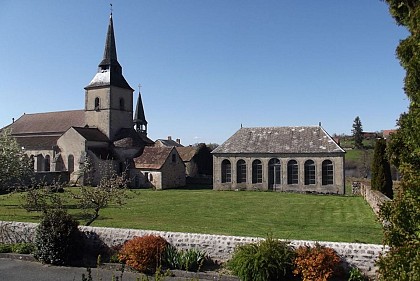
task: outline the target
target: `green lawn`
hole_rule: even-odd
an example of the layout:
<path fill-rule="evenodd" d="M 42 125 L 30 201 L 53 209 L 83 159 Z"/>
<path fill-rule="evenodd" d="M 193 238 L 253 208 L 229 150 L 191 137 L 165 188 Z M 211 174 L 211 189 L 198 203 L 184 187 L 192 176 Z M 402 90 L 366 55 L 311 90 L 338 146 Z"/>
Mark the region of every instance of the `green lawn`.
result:
<path fill-rule="evenodd" d="M 268 192 L 245 192 L 202 190 L 168 190 L 162 191 L 136 190 L 129 192 L 130 198 L 122 208 L 112 206 L 102 211 L 98 220 L 94 222 L 92 226 L 99 226 L 199 233 L 265 237 L 267 233 L 271 233 L 278 238 L 330 241 L 376 243 L 381 243 L 382 237 L 381 225 L 377 222 L 375 216 L 368 205 L 361 197 L 310 195 Z M 38 213 L 28 213 L 19 207 L 20 195 L 0 195 L 0 220 L 30 221 L 35 222 L 40 218 Z M 73 206 L 71 211 L 76 217 L 81 218 L 81 212 Z"/>

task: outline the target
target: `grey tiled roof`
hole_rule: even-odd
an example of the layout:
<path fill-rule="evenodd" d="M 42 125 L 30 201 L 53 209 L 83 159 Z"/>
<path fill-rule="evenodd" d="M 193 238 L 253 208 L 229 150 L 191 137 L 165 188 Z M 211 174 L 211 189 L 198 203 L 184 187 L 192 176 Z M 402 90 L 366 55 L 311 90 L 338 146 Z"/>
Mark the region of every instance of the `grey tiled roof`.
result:
<path fill-rule="evenodd" d="M 145 147 L 142 155 L 134 159 L 135 165 L 136 168 L 143 169 L 150 169 L 157 170 L 161 169 L 166 160 L 169 156 L 171 152 L 174 148 L 172 147 Z"/>
<path fill-rule="evenodd" d="M 7 127 L 11 129 L 13 135 L 38 134 L 57 134 L 59 135 L 63 133 L 73 126 L 78 127 L 83 127 L 85 124 L 85 119 L 84 110 L 69 110 L 71 111 L 49 112 L 45 113 L 25 114 L 23 115 L 13 123 Z"/>
<path fill-rule="evenodd" d="M 344 153 L 345 151 L 338 145 L 334 141 L 325 131 L 321 126 L 301 126 L 299 127 L 268 127 L 242 128 L 221 145 L 211 152 L 214 154 L 227 153 L 327 153 Z"/>
<path fill-rule="evenodd" d="M 73 127 L 74 131 L 75 130 L 82 136 L 87 140 L 90 141 L 105 142 L 109 142 L 109 140 L 99 129 L 95 128 L 77 127 Z"/>
<path fill-rule="evenodd" d="M 15 138 L 19 145 L 27 150 L 36 150 L 40 149 L 51 150 L 53 146 L 55 146 L 59 137 L 60 136 L 30 136 L 26 137 L 17 137 Z"/>

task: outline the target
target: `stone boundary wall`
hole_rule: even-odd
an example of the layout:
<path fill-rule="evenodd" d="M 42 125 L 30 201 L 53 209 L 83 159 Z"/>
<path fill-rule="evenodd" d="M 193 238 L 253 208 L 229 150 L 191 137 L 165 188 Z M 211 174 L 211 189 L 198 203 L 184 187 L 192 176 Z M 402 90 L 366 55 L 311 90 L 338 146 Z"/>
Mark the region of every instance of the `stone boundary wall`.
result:
<path fill-rule="evenodd" d="M 363 183 L 360 183 L 360 192 L 361 194 L 371 207 L 375 213 L 377 215 L 378 215 L 380 208 L 381 205 L 386 202 L 390 201 L 392 200 L 379 191 L 376 190 L 372 190 L 370 186 Z"/>
<path fill-rule="evenodd" d="M 205 252 L 214 260 L 221 262 L 228 260 L 233 252 L 236 246 L 249 243 L 253 243 L 263 239 L 255 237 L 244 237 L 217 235 L 189 233 L 171 232 L 143 230 L 79 226 L 80 230 L 83 231 L 90 244 L 100 243 L 104 243 L 109 247 L 121 244 L 135 236 L 154 235 L 158 235 L 164 238 L 171 244 L 179 249 L 186 249 L 195 248 Z M 380 255 L 385 253 L 390 249 L 386 246 L 371 244 L 348 243 L 334 242 L 321 242 L 298 240 L 287 240 L 293 247 L 306 246 L 314 246 L 317 242 L 321 245 L 333 248 L 342 258 L 346 266 L 356 266 L 366 274 L 371 277 L 375 277 L 376 273 L 375 262 Z M 33 240 L 35 236 L 35 229 L 37 224 L 33 223 L 13 222 L 0 221 L 0 242 L 7 243 L 27 241 L 28 242 Z"/>

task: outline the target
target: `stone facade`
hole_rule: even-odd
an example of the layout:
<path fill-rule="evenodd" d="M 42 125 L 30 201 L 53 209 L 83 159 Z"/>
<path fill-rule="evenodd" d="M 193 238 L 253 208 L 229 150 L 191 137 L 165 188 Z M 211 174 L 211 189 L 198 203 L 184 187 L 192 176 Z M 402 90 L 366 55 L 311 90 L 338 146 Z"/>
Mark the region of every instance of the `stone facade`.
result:
<path fill-rule="evenodd" d="M 87 89 L 85 92 L 85 121 L 88 127 L 96 127 L 106 135 L 110 140 L 114 139 L 116 135 L 121 128 L 133 128 L 133 90 L 110 86 L 103 88 L 99 88 Z M 99 102 L 99 106 L 95 104 Z"/>
<path fill-rule="evenodd" d="M 305 154 L 301 155 L 263 154 L 257 154 L 253 155 L 225 155 L 213 158 L 213 174 L 219 176 L 214 176 L 213 185 L 215 190 L 268 190 L 290 192 L 308 192 L 321 193 L 344 194 L 344 160 L 343 156 L 321 155 L 314 154 L 310 155 Z M 322 185 L 322 162 L 329 159 L 333 164 L 335 172 L 333 178 L 335 183 L 326 185 Z M 290 160 L 295 160 L 298 164 L 298 184 L 288 184 L 287 174 L 287 165 Z M 315 183 L 305 185 L 304 163 L 309 160 L 315 161 Z M 278 167 L 280 170 L 280 177 L 279 182 L 269 182 L 269 161 L 273 159 L 278 159 L 280 163 Z M 254 160 L 260 160 L 262 163 L 262 183 L 253 183 L 252 178 L 252 164 Z M 231 167 L 232 178 L 231 182 L 223 183 L 221 176 L 222 161 L 229 160 Z M 237 167 L 238 160 L 244 160 L 246 165 L 246 182 L 239 183 L 236 176 L 238 172 Z"/>
<path fill-rule="evenodd" d="M 139 184 L 139 187 L 144 187 L 158 189 L 165 189 L 185 186 L 186 184 L 185 166 L 180 156 L 175 147 L 167 147 L 163 146 L 161 147 L 146 147 L 144 150 L 142 155 L 134 159 L 135 169 L 132 169 L 132 174 L 136 175 L 134 181 Z"/>
<path fill-rule="evenodd" d="M 344 156 L 345 152 L 325 131 L 321 126 L 309 126 L 305 127 L 270 127 L 242 128 L 220 146 L 213 150 L 213 190 L 266 190 L 311 193 L 344 194 L 345 181 L 344 168 Z"/>
<path fill-rule="evenodd" d="M 113 246 L 120 245 L 136 236 L 153 235 L 158 235 L 164 238 L 171 244 L 179 249 L 188 249 L 195 248 L 205 252 L 214 260 L 224 262 L 230 258 L 235 248 L 239 245 L 256 242 L 262 239 L 257 237 L 244 237 L 190 233 L 169 232 L 129 229 L 121 229 L 97 227 L 91 227 L 81 226 L 80 229 L 87 234 L 94 233 L 97 235 L 85 235 L 90 238 L 90 243 L 97 243 L 95 239 L 99 239 L 108 246 Z M 314 246 L 317 242 L 321 245 L 333 248 L 340 256 L 344 261 L 346 266 L 356 266 L 369 276 L 374 278 L 376 270 L 375 262 L 381 254 L 384 254 L 390 249 L 386 246 L 371 244 L 348 243 L 332 242 L 319 242 L 299 240 L 288 240 L 293 247 L 306 246 Z M 0 221 L 0 242 L 6 243 L 28 241 L 32 241 L 36 235 L 34 235 L 37 224 L 33 223 L 9 222 Z"/>

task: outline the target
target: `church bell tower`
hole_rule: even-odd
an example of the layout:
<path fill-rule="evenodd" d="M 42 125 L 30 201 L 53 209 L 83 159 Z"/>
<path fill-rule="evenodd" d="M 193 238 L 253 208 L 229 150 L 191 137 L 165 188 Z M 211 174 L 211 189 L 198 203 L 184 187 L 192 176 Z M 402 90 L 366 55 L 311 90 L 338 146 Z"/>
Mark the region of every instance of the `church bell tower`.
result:
<path fill-rule="evenodd" d="M 112 13 L 111 13 L 107 32 L 104 52 L 102 60 L 98 66 L 98 71 L 88 86 L 85 87 L 85 121 L 86 125 L 93 128 L 97 128 L 107 136 L 112 142 L 115 138 L 117 133 L 124 128 L 132 128 L 133 124 L 133 94 L 134 90 L 129 86 L 122 73 L 122 68 L 117 59 L 117 55 L 114 32 Z"/>

